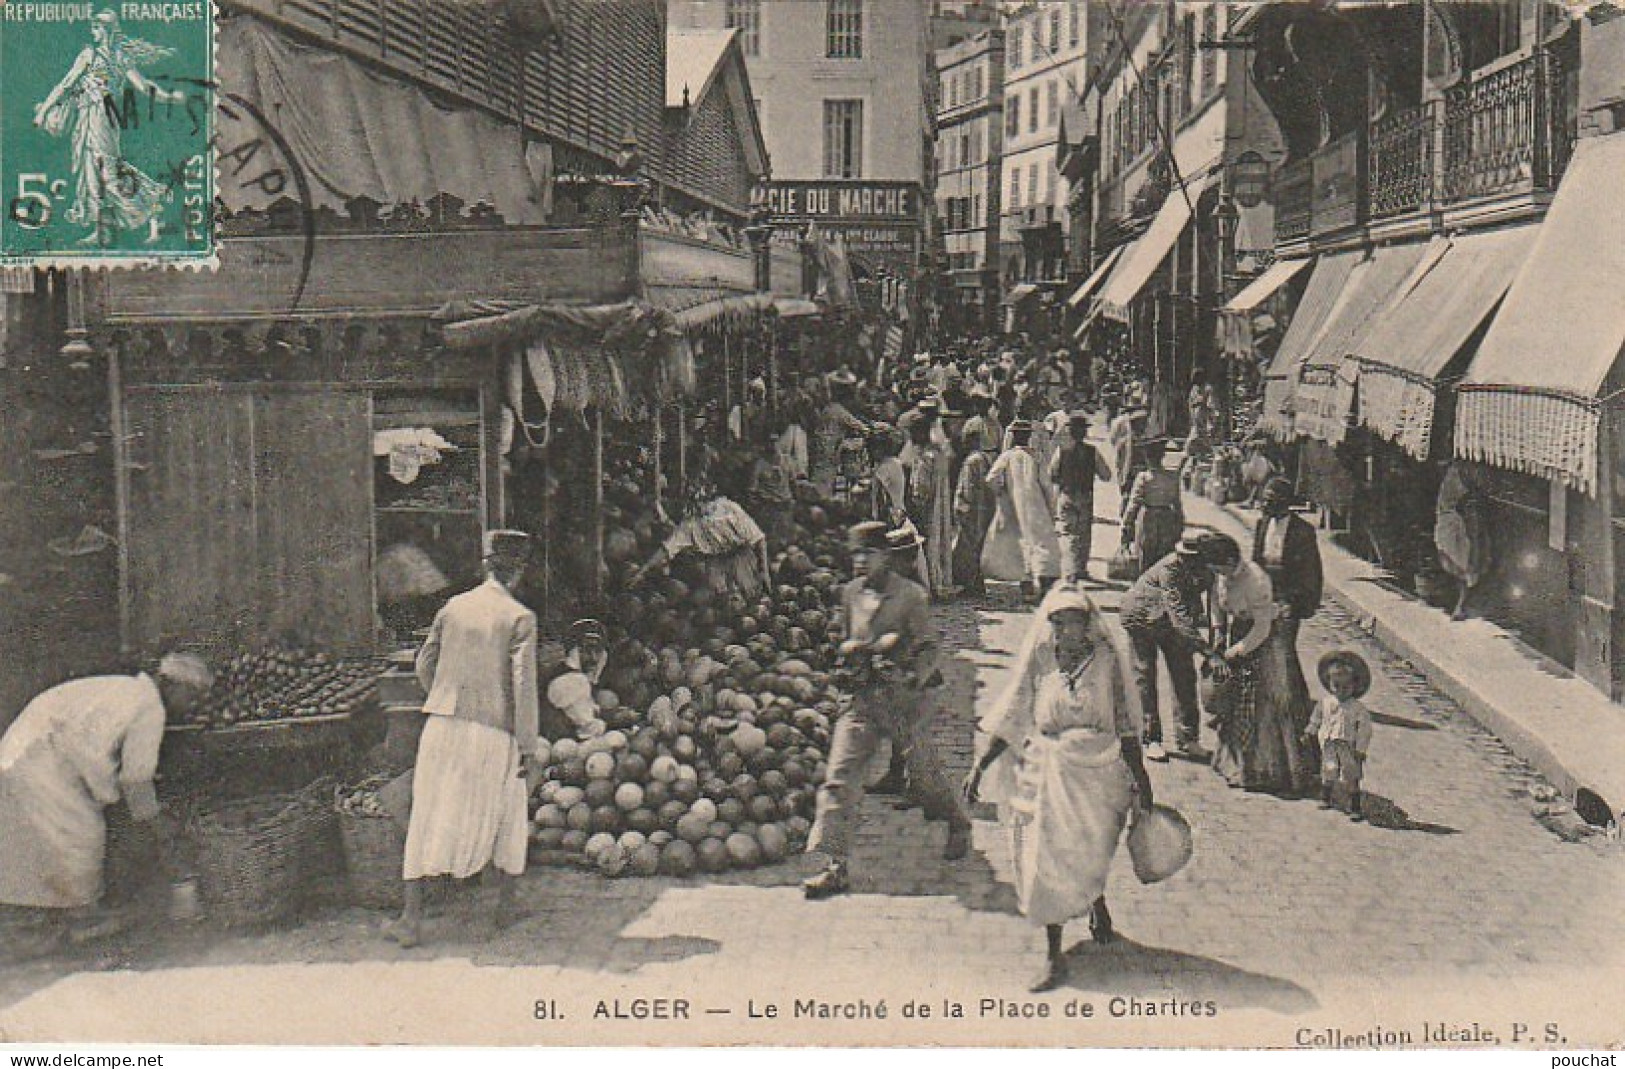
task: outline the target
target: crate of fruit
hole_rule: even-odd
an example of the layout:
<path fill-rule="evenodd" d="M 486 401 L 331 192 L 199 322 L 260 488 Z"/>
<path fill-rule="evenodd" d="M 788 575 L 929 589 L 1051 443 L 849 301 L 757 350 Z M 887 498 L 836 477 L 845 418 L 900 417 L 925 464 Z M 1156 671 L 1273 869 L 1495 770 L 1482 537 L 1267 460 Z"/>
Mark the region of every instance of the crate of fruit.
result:
<path fill-rule="evenodd" d="M 211 752 L 269 749 L 325 748 L 348 740 L 353 716 L 376 705 L 378 679 L 385 665 L 376 658 L 339 656 L 323 652 L 288 648 L 277 648 L 235 654 L 218 670 L 212 693 L 187 720 L 170 725 L 170 731 Z"/>

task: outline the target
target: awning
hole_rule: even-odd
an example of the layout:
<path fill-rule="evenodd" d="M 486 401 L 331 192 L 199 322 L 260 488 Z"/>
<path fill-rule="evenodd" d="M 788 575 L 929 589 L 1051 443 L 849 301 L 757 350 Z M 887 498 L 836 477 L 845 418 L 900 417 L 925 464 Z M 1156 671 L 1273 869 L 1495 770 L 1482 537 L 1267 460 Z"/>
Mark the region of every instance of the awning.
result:
<path fill-rule="evenodd" d="M 1381 319 L 1354 351 L 1359 364 L 1359 422 L 1419 458 L 1426 458 L 1430 450 L 1438 382 L 1505 294 L 1528 255 L 1536 237 L 1535 226 L 1519 227 L 1470 234 L 1447 242 L 1447 249 L 1397 306 Z"/>
<path fill-rule="evenodd" d="M 1570 165 L 1530 251 L 1458 389 L 1454 451 L 1460 456 L 1551 479 L 1591 494 L 1597 485 L 1598 435 L 1604 402 L 1600 396 L 1615 367 L 1625 340 L 1625 213 L 1619 210 L 1620 191 L 1625 188 L 1625 135 L 1580 138 Z"/>
<path fill-rule="evenodd" d="M 1290 436 L 1293 423 L 1292 409 L 1299 371 L 1314 342 L 1319 338 L 1343 291 L 1355 266 L 1363 260 L 1360 251 L 1345 251 L 1320 257 L 1274 359 L 1266 374 L 1264 405 L 1258 428 L 1278 438 Z"/>
<path fill-rule="evenodd" d="M 1335 446 L 1345 437 L 1353 410 L 1358 369 L 1350 357 L 1382 316 L 1411 291 L 1428 259 L 1442 254 L 1441 241 L 1381 247 L 1355 266 L 1321 332 L 1306 355 L 1300 375 L 1294 431 Z"/>
<path fill-rule="evenodd" d="M 526 142 L 516 129 L 475 108 L 443 107 L 423 91 L 329 49 L 304 45 L 251 17 L 224 19 L 218 29 L 219 55 L 214 67 L 221 79 L 221 108 L 240 108 L 237 97 L 270 118 L 285 144 L 282 151 L 300 162 L 311 203 L 304 207 L 346 213 L 351 202 L 362 197 L 380 205 L 428 204 L 444 193 L 465 205 L 490 204 L 510 224 L 546 224 L 552 207 L 553 166 L 551 149 L 542 141 Z M 264 209 L 279 196 L 273 183 L 237 181 L 221 183 L 221 199 L 229 210 Z"/>
<path fill-rule="evenodd" d="M 1100 291 L 1098 302 L 1101 313 L 1123 322 L 1129 319 L 1129 306 L 1141 292 L 1174 247 L 1191 218 L 1192 208 L 1204 193 L 1218 179 L 1214 174 L 1187 180 L 1184 192 L 1177 188 L 1171 189 L 1148 230 L 1128 247 Z"/>
<path fill-rule="evenodd" d="M 1312 263 L 1312 258 L 1296 258 L 1277 261 L 1244 288 L 1219 311 L 1235 314 L 1248 314 L 1253 312 L 1265 301 Z"/>
<path fill-rule="evenodd" d="M 1067 300 L 1068 305 L 1075 308 L 1095 292 L 1123 254 L 1128 245 L 1120 245 L 1109 252 L 1087 278 Z"/>
<path fill-rule="evenodd" d="M 1012 288 L 1005 296 L 1003 303 L 1013 305 L 1036 293 L 1038 289 L 1037 284 L 1023 283 Z"/>
<path fill-rule="evenodd" d="M 677 326 L 684 330 L 699 329 L 728 321 L 748 320 L 774 306 L 773 298 L 767 293 L 740 293 L 736 290 L 710 287 L 653 285 L 645 287 L 645 298 L 652 306 L 672 313 Z"/>

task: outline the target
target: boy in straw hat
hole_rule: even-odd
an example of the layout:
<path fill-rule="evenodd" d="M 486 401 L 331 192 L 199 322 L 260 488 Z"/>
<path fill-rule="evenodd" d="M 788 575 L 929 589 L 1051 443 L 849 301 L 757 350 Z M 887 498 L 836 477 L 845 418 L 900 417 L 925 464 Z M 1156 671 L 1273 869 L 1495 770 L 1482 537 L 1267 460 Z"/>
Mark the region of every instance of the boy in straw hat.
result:
<path fill-rule="evenodd" d="M 1369 690 L 1371 679 L 1369 667 L 1358 654 L 1348 650 L 1335 650 L 1323 656 L 1319 662 L 1318 675 L 1328 694 L 1318 702 L 1304 731 L 1305 738 L 1317 737 L 1321 747 L 1322 808 L 1335 808 L 1335 795 L 1340 789 L 1348 795 L 1348 813 L 1353 821 L 1364 820 L 1361 781 L 1372 735 L 1372 717 L 1361 699 Z"/>
<path fill-rule="evenodd" d="M 423 709 L 428 719 L 420 739 L 413 779 L 413 802 L 404 854 L 405 903 L 403 912 L 387 933 L 403 946 L 415 946 L 420 941 L 424 878 L 445 875 L 464 879 L 491 869 L 497 882 L 497 926 L 516 920 L 514 879 L 524 872 L 528 838 L 527 789 L 541 771 L 533 765 L 538 746 L 537 623 L 535 615 L 510 594 L 529 562 L 531 537 L 523 531 L 497 530 L 485 535 L 485 583 L 453 598 L 439 611 L 416 661 L 417 674 L 428 695 Z"/>

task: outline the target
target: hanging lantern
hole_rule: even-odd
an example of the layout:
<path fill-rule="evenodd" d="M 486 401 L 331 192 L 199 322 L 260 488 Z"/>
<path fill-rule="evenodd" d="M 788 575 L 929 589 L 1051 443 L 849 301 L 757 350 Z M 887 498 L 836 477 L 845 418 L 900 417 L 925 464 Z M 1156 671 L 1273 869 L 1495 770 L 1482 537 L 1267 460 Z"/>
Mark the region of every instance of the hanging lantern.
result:
<path fill-rule="evenodd" d="M 1268 197 L 1270 168 L 1266 160 L 1258 152 L 1248 151 L 1239 156 L 1231 167 L 1231 191 L 1236 203 L 1245 208 L 1255 208 Z"/>

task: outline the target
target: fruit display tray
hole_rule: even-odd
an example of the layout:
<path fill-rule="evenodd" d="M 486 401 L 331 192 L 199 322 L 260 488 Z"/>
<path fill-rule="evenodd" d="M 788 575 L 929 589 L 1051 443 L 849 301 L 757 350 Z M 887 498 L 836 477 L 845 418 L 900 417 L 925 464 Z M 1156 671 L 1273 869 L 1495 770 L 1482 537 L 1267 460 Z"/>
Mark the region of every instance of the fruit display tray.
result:
<path fill-rule="evenodd" d="M 218 752 L 264 749 L 293 749 L 325 747 L 344 742 L 349 735 L 354 714 L 341 713 L 305 717 L 244 721 L 225 726 L 213 726 L 202 724 L 169 724 L 166 731 L 208 750 Z"/>

